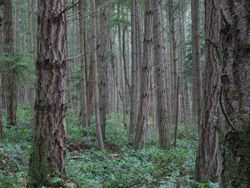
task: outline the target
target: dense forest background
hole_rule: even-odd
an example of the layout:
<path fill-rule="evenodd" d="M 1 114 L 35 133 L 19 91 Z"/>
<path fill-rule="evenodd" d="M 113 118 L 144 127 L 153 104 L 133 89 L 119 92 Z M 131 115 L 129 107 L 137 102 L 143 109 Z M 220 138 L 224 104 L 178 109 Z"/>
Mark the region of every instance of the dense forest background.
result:
<path fill-rule="evenodd" d="M 250 186 L 250 55 L 250 2 L 245 0 L 68 0 L 0 0 L 0 162 L 0 187 L 6 188 L 25 187 L 31 188 L 46 187 L 171 187 L 201 187 L 244 188 Z"/>

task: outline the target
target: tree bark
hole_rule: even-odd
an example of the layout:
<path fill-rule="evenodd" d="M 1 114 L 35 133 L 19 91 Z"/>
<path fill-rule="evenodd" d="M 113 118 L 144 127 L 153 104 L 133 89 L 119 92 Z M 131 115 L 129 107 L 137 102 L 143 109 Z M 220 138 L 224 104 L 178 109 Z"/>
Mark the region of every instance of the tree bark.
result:
<path fill-rule="evenodd" d="M 205 0 L 205 35 L 206 39 L 205 48 L 205 58 L 206 62 L 205 71 L 205 81 L 203 90 L 204 100 L 204 108 L 202 112 L 202 119 L 199 138 L 199 142 L 198 153 L 196 161 L 196 181 L 217 181 L 220 176 L 221 172 L 221 164 L 219 146 L 219 134 L 218 130 L 219 124 L 219 117 L 220 113 L 219 106 L 220 80 L 219 65 L 218 49 L 220 37 L 220 25 L 221 27 L 220 18 L 220 0 L 209 1 L 211 0 Z"/>
<path fill-rule="evenodd" d="M 155 91 L 156 93 L 156 111 L 158 130 L 159 128 L 160 146 L 162 148 L 166 148 L 169 144 L 168 140 L 169 116 L 167 109 L 166 91 L 164 73 L 165 73 L 164 68 L 163 46 L 162 17 L 162 1 L 160 0 L 154 0 L 153 3 L 154 14 L 153 19 L 154 24 L 153 27 L 153 31 L 154 55 L 154 60 L 155 66 L 154 64 L 155 76 L 155 86 L 157 87 Z"/>
<path fill-rule="evenodd" d="M 55 0 L 52 2 L 49 0 L 39 1 L 38 32 L 38 38 L 37 61 L 36 65 L 37 75 L 36 97 L 35 104 L 35 125 L 33 147 L 30 160 L 29 167 L 27 187 L 32 187 L 49 186 L 49 177 L 54 176 L 62 176 L 65 172 L 66 144 L 66 117 L 65 91 L 64 93 L 66 82 L 66 66 L 67 50 L 66 43 L 67 37 L 66 30 L 66 16 L 63 10 L 66 7 L 65 0 Z"/>
<path fill-rule="evenodd" d="M 169 24 L 170 48 L 170 56 L 172 71 L 171 78 L 172 76 L 171 91 L 171 106 L 172 106 L 170 114 L 171 114 L 171 118 L 172 122 L 171 123 L 175 124 L 176 116 L 176 106 L 177 94 L 176 96 L 177 88 L 177 60 L 176 47 L 176 43 L 175 26 L 174 9 L 174 5 L 173 0 L 169 0 Z"/>
<path fill-rule="evenodd" d="M 134 139 L 137 122 L 139 102 L 139 81 L 138 83 L 139 77 L 139 70 L 141 59 L 140 35 L 139 12 L 139 2 L 136 0 L 132 0 L 132 11 L 131 20 L 132 24 L 131 43 L 132 48 L 131 51 L 132 65 L 131 70 L 131 74 L 132 78 L 131 83 L 131 96 L 130 111 L 131 109 L 130 116 L 129 139 L 129 141 L 132 143 Z"/>
<path fill-rule="evenodd" d="M 97 25 L 96 6 L 96 0 L 92 0 L 93 6 L 93 10 L 94 14 L 93 15 L 93 50 L 94 68 L 94 75 L 95 93 L 95 109 L 96 127 L 96 132 L 98 141 L 98 145 L 100 149 L 104 149 L 104 144 L 102 130 L 101 126 L 100 113 L 100 109 L 99 94 L 98 75 L 98 71 L 97 52 L 97 33 L 96 29 Z"/>
<path fill-rule="evenodd" d="M 145 3 L 145 8 L 144 29 L 144 39 L 143 60 L 141 69 L 140 94 L 140 100 L 139 105 L 138 118 L 135 135 L 135 140 L 134 144 L 136 148 L 139 148 L 144 147 L 146 140 L 146 131 L 149 113 L 149 92 L 150 76 L 150 72 L 152 57 L 152 50 L 153 44 L 152 46 L 153 22 L 153 11 L 152 2 L 151 0 L 147 0 Z"/>
<path fill-rule="evenodd" d="M 250 186 L 250 127 L 250 34 L 250 2 L 247 0 L 238 1 L 234 0 L 222 0 L 221 3 L 223 20 L 222 37 L 221 36 L 222 43 L 221 47 L 223 56 L 222 57 L 222 75 L 221 79 L 222 83 L 222 99 L 224 103 L 221 104 L 228 128 L 228 132 L 226 134 L 224 142 L 223 161 L 223 173 L 221 185 L 222 188 L 227 187 L 234 187 L 241 188 Z"/>
<path fill-rule="evenodd" d="M 201 108 L 201 84 L 200 65 L 200 36 L 199 31 L 200 21 L 199 2 L 199 0 L 192 0 L 191 2 L 192 22 L 192 54 L 193 74 L 193 90 L 192 97 L 193 95 L 192 102 L 192 121 L 200 126 Z"/>
<path fill-rule="evenodd" d="M 79 18 L 80 16 L 79 22 L 79 26 L 80 44 L 80 54 L 82 54 L 80 61 L 81 63 L 81 76 L 80 95 L 80 106 L 81 110 L 80 111 L 80 115 L 82 119 L 82 127 L 86 126 L 88 125 L 87 110 L 87 106 L 86 87 L 86 75 L 85 77 L 86 71 L 85 72 L 86 67 L 86 61 L 85 56 L 88 54 L 85 54 L 86 50 L 84 48 L 86 47 L 85 42 L 86 42 L 84 38 L 85 38 L 84 34 L 85 26 L 85 18 L 83 18 L 83 13 L 85 13 L 84 9 L 83 8 L 84 4 L 84 0 L 80 0 L 79 3 Z"/>
<path fill-rule="evenodd" d="M 105 142 L 105 135 L 107 123 L 108 103 L 108 61 L 109 61 L 108 57 L 109 47 L 110 49 L 109 42 L 109 31 L 107 23 L 108 17 L 108 7 L 103 7 L 105 8 L 101 8 L 100 13 L 100 37 L 99 35 L 100 41 L 100 45 L 98 50 L 99 60 L 98 66 L 99 78 L 99 88 L 100 108 L 100 125 L 101 123 L 103 141 Z M 106 1 L 102 1 L 102 3 L 106 4 Z"/>
<path fill-rule="evenodd" d="M 2 120 L 3 116 L 3 100 L 2 102 L 3 98 L 2 99 L 3 95 L 3 91 L 2 86 L 3 88 L 2 82 L 3 84 L 3 79 L 2 75 L 3 73 L 4 63 L 2 59 L 2 56 L 4 52 L 4 48 L 3 33 L 3 0 L 1 0 L 0 3 L 0 57 L 1 55 L 0 60 L 0 140 L 3 139 L 3 118 Z"/>
<path fill-rule="evenodd" d="M 5 63 L 7 68 L 10 68 L 15 63 L 13 59 L 14 59 L 14 37 L 12 15 L 12 1 L 8 0 L 4 0 L 3 19 L 4 45 L 4 51 L 8 59 Z M 15 74 L 13 71 L 10 71 L 7 77 L 7 88 L 8 92 L 7 101 L 7 117 L 8 125 L 12 125 L 10 126 L 16 125 L 16 110 L 17 106 L 16 104 L 17 90 Z"/>
<path fill-rule="evenodd" d="M 176 90 L 177 88 L 176 95 L 176 107 L 175 111 L 176 109 L 175 116 L 175 131 L 174 136 L 175 134 L 174 139 L 174 147 L 177 147 L 178 131 L 179 117 L 179 96 L 180 82 L 180 78 L 178 75 L 177 82 L 177 86 Z"/>

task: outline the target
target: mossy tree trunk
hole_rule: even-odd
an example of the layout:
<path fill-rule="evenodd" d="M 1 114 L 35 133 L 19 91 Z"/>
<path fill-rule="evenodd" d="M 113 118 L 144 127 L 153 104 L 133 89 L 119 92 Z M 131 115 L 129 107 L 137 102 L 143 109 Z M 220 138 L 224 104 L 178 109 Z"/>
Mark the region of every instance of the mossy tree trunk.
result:
<path fill-rule="evenodd" d="M 2 96 L 3 92 L 2 94 L 2 83 L 3 79 L 2 81 L 3 67 L 4 67 L 3 64 L 4 63 L 2 59 L 1 58 L 0 56 L 0 141 L 3 137 L 3 118 L 2 120 L 3 112 L 3 103 L 2 98 L 3 100 Z M 2 14 L 3 8 L 2 4 L 3 6 L 3 0 L 1 0 L 0 3 L 0 55 L 1 57 L 4 52 L 3 45 L 4 44 L 3 41 L 3 19 Z"/>
<path fill-rule="evenodd" d="M 67 54 L 66 41 L 66 16 L 63 11 L 66 6 L 65 0 L 43 0 L 39 2 L 38 29 L 38 44 L 36 68 L 37 74 L 35 109 L 35 121 L 33 146 L 29 166 L 28 179 L 28 183 L 27 187 L 39 187 L 43 185 L 49 185 L 49 179 L 54 176 L 62 176 L 65 172 L 66 142 L 66 127 L 65 112 L 66 108 L 65 101 L 66 67 L 66 58 Z"/>
<path fill-rule="evenodd" d="M 222 93 L 224 113 L 226 119 L 226 123 L 229 129 L 225 137 L 224 143 L 223 160 L 223 173 L 221 187 L 226 188 L 230 187 L 241 188 L 250 186 L 250 109 L 250 34 L 250 1 L 246 0 L 239 1 L 235 0 L 222 0 L 221 3 L 223 20 L 222 37 L 221 36 L 223 53 L 222 68 Z"/>

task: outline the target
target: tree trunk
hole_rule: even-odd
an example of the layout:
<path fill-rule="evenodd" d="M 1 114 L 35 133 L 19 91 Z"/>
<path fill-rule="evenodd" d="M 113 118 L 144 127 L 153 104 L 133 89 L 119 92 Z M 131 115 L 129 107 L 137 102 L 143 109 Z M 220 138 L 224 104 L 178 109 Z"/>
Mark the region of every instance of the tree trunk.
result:
<path fill-rule="evenodd" d="M 156 90 L 156 111 L 158 130 L 159 128 L 160 146 L 161 148 L 165 148 L 169 145 L 168 141 L 169 115 L 167 110 L 167 106 L 165 82 L 164 73 L 165 73 L 164 68 L 163 48 L 162 17 L 162 11 L 161 9 L 162 5 L 162 1 L 160 0 L 156 0 L 154 1 L 153 2 L 153 7 L 154 13 L 153 20 L 154 24 L 153 27 L 153 31 L 154 55 L 154 60 L 155 66 L 154 64 L 155 76 L 155 86 L 157 86 Z"/>
<path fill-rule="evenodd" d="M 80 109 L 81 107 L 80 113 L 81 113 L 80 115 L 82 119 L 82 127 L 86 126 L 88 125 L 87 110 L 87 106 L 86 87 L 86 75 L 85 77 L 86 70 L 85 72 L 86 66 L 85 56 L 88 54 L 85 54 L 86 50 L 84 48 L 86 47 L 84 37 L 85 18 L 83 18 L 83 12 L 85 12 L 83 8 L 84 4 L 84 0 L 80 0 L 79 3 L 79 18 L 80 16 L 79 22 L 79 26 L 80 44 L 80 48 L 81 60 L 80 58 L 81 66 L 81 75 L 80 94 Z"/>
<path fill-rule="evenodd" d="M 66 31 L 66 16 L 63 11 L 66 6 L 65 0 L 54 0 L 52 4 L 50 0 L 39 1 L 38 34 L 38 44 L 36 70 L 37 70 L 37 82 L 35 108 L 35 126 L 33 147 L 30 160 L 29 167 L 27 187 L 32 187 L 49 186 L 49 177 L 54 176 L 62 176 L 65 172 L 66 144 L 66 117 L 65 91 L 64 93 L 66 82 L 66 61 L 67 51 L 66 42 L 67 38 Z"/>
<path fill-rule="evenodd" d="M 132 0 L 132 12 L 131 19 L 132 25 L 131 42 L 132 46 L 131 53 L 132 62 L 131 73 L 132 78 L 131 85 L 131 104 L 130 102 L 131 108 L 130 117 L 129 138 L 130 142 L 133 142 L 135 134 L 135 131 L 137 123 L 139 99 L 139 81 L 138 83 L 139 77 L 139 70 L 141 57 L 140 40 L 140 35 L 139 14 L 139 2 L 136 0 Z"/>
<path fill-rule="evenodd" d="M 109 43 L 109 31 L 107 23 L 108 17 L 108 9 L 108 7 L 101 8 L 100 13 L 100 44 L 98 52 L 99 58 L 98 68 L 99 76 L 99 84 L 100 112 L 100 122 L 101 124 L 103 141 L 105 142 L 105 136 L 106 128 L 107 122 L 106 124 L 107 119 L 108 105 L 108 61 Z M 106 4 L 106 1 L 102 1 L 102 3 Z"/>
<path fill-rule="evenodd" d="M 229 129 L 225 137 L 224 143 L 223 160 L 223 175 L 221 187 L 233 187 L 241 188 L 250 186 L 250 127 L 250 34 L 250 2 L 247 0 L 238 1 L 234 0 L 222 0 L 221 3 L 223 18 L 222 38 L 221 36 L 222 44 L 221 48 L 223 56 L 222 61 L 222 75 L 221 79 L 222 83 L 222 101 L 223 99 L 222 109 L 226 119 L 226 124 Z"/>
<path fill-rule="evenodd" d="M 176 109 L 175 115 L 175 119 L 176 117 L 175 122 L 175 131 L 174 136 L 175 134 L 174 139 L 174 147 L 177 147 L 178 131 L 179 117 L 179 93 L 180 85 L 179 87 L 180 83 L 180 78 L 178 75 L 177 82 L 177 86 L 176 90 L 177 88 L 176 95 L 176 107 L 175 111 Z"/>
<path fill-rule="evenodd" d="M 104 144 L 102 132 L 100 116 L 100 108 L 99 95 L 98 76 L 98 71 L 97 52 L 97 33 L 96 29 L 97 25 L 96 6 L 96 0 L 92 0 L 93 6 L 93 13 L 94 11 L 93 18 L 93 50 L 94 68 L 94 78 L 95 92 L 95 109 L 96 127 L 96 132 L 98 141 L 98 145 L 100 149 L 104 149 Z"/>
<path fill-rule="evenodd" d="M 3 118 L 2 120 L 3 116 L 3 102 L 2 104 L 3 97 L 2 99 L 3 95 L 3 88 L 2 90 L 3 84 L 2 86 L 3 81 L 3 77 L 2 77 L 4 65 L 3 63 L 4 63 L 2 59 L 2 57 L 0 57 L 0 141 L 3 137 Z M 4 52 L 4 48 L 3 33 L 3 1 L 0 1 L 0 56 L 2 56 Z"/>
<path fill-rule="evenodd" d="M 219 124 L 219 114 L 220 116 L 219 105 L 220 79 L 218 54 L 216 49 L 219 45 L 220 35 L 220 0 L 209 1 L 211 0 L 205 0 L 205 35 L 206 39 L 205 48 L 205 58 L 206 62 L 205 71 L 205 81 L 203 90 L 204 98 L 204 108 L 202 112 L 202 119 L 199 138 L 199 142 L 198 153 L 196 161 L 196 181 L 217 181 L 220 175 L 221 171 L 220 157 L 219 146 L 219 134 L 218 130 Z"/>
<path fill-rule="evenodd" d="M 94 101 L 94 69 L 93 52 L 90 59 L 89 67 L 87 83 L 86 88 L 87 86 L 87 109 L 88 125 L 90 125 L 91 124 L 91 120 L 94 112 L 94 103 L 93 105 Z"/>
<path fill-rule="evenodd" d="M 192 54 L 193 74 L 193 90 L 192 97 L 193 95 L 192 102 L 192 118 L 193 123 L 198 124 L 198 126 L 200 126 L 201 106 L 201 84 L 200 65 L 200 36 L 199 31 L 200 21 L 199 2 L 199 0 L 193 0 L 191 1 L 192 21 Z"/>
<path fill-rule="evenodd" d="M 13 39 L 14 35 L 13 31 L 12 12 L 12 1 L 8 0 L 4 0 L 3 19 L 4 45 L 4 51 L 7 56 L 8 56 L 8 60 L 5 63 L 7 68 L 9 69 L 15 62 L 13 61 L 14 55 L 14 44 Z M 15 74 L 13 71 L 10 71 L 7 77 L 7 88 L 8 92 L 7 101 L 7 115 L 8 125 L 16 125 L 16 109 L 17 107 L 16 102 L 17 90 Z"/>
<path fill-rule="evenodd" d="M 177 70 L 176 45 L 175 26 L 174 9 L 174 5 L 173 0 L 169 0 L 169 24 L 170 48 L 170 56 L 172 71 L 172 76 L 171 91 L 171 106 L 172 106 L 170 114 L 171 114 L 171 118 L 172 122 L 171 123 L 175 124 L 176 116 L 176 103 L 177 97 L 176 93 L 177 91 Z"/>
<path fill-rule="evenodd" d="M 143 60 L 141 69 L 140 94 L 140 98 L 138 115 L 138 119 L 136 129 L 134 146 L 138 148 L 144 147 L 146 141 L 145 139 L 146 135 L 146 131 L 149 113 L 149 98 L 150 70 L 152 58 L 152 44 L 153 24 L 153 11 L 152 2 L 151 0 L 147 0 L 145 3 L 145 8 L 144 29 L 144 41 Z"/>

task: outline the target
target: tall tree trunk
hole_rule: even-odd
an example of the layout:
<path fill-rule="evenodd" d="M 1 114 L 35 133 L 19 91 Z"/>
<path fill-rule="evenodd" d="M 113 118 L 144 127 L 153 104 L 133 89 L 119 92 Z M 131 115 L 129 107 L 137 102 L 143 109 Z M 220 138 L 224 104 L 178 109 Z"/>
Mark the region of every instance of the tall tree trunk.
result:
<path fill-rule="evenodd" d="M 97 25 L 96 6 L 96 0 L 92 0 L 93 6 L 93 44 L 93 50 L 94 68 L 94 72 L 95 96 L 95 109 L 96 127 L 96 132 L 98 141 L 98 145 L 100 149 L 104 149 L 104 144 L 102 131 L 101 124 L 100 115 L 100 111 L 99 92 L 98 75 L 98 71 L 97 52 L 97 33 L 96 29 Z"/>
<path fill-rule="evenodd" d="M 175 26 L 174 9 L 174 5 L 173 0 L 169 0 L 169 26 L 170 34 L 169 32 L 170 40 L 170 57 L 172 69 L 172 76 L 171 91 L 171 99 L 172 97 L 171 104 L 172 108 L 171 109 L 171 119 L 173 124 L 175 123 L 176 117 L 176 103 L 177 97 L 176 93 L 177 89 L 177 62 L 176 45 Z"/>
<path fill-rule="evenodd" d="M 127 126 L 127 121 L 126 121 L 128 114 L 129 102 L 130 90 L 131 90 L 129 81 L 127 71 L 128 62 L 127 59 L 127 44 L 126 35 L 127 27 L 128 27 L 126 24 L 125 28 L 123 28 L 122 40 L 123 42 L 122 49 L 123 63 L 124 81 L 124 89 L 125 87 L 124 96 L 124 100 L 123 121 L 124 125 Z"/>
<path fill-rule="evenodd" d="M 49 0 L 39 1 L 38 32 L 38 43 L 36 68 L 37 72 L 37 82 L 35 108 L 35 125 L 33 147 L 29 164 L 28 181 L 27 187 L 35 187 L 46 186 L 49 184 L 48 180 L 50 176 L 62 176 L 65 172 L 66 144 L 66 110 L 65 91 L 64 93 L 66 82 L 66 63 L 67 51 L 66 42 L 67 38 L 66 31 L 66 16 L 63 10 L 66 7 L 65 0 L 54 0 L 53 3 Z"/>
<path fill-rule="evenodd" d="M 200 65 L 200 36 L 199 32 L 200 20 L 199 0 L 192 0 L 191 2 L 192 22 L 192 54 L 193 74 L 193 84 L 192 97 L 193 95 L 192 102 L 192 118 L 193 123 L 200 125 L 201 109 L 201 84 Z"/>
<path fill-rule="evenodd" d="M 91 92 L 89 93 L 93 92 L 93 87 L 90 87 L 91 89 L 88 88 L 88 75 L 92 69 L 90 68 L 91 66 L 88 67 L 88 60 L 89 56 L 88 56 L 87 41 L 87 18 L 83 18 L 83 52 L 84 56 L 85 68 L 84 66 L 85 85 L 86 97 L 85 95 L 86 101 L 86 119 L 87 125 L 90 125 L 90 121 L 92 116 L 92 113 L 89 113 L 88 102 L 89 102 L 88 93 Z M 88 6 L 87 6 L 88 4 L 86 0 L 82 0 L 83 2 L 83 11 L 84 13 L 87 12 Z M 93 96 L 94 95 L 90 95 L 91 100 Z M 89 71 L 88 69 L 89 67 Z"/>
<path fill-rule="evenodd" d="M 3 116 L 3 100 L 2 102 L 3 98 L 2 99 L 3 95 L 3 90 L 2 86 L 3 88 L 2 82 L 3 84 L 3 77 L 2 77 L 4 65 L 3 63 L 4 63 L 2 59 L 2 56 L 4 52 L 4 48 L 3 33 L 3 0 L 1 0 L 0 3 L 0 141 L 3 137 L 3 118 L 2 120 Z"/>
<path fill-rule="evenodd" d="M 93 53 L 91 53 L 89 67 L 87 83 L 86 88 L 87 86 L 87 109 L 88 125 L 92 124 L 91 123 L 91 121 L 94 111 L 94 103 L 93 105 L 94 101 L 94 68 Z"/>
<path fill-rule="evenodd" d="M 186 50 L 185 43 L 185 19 L 184 12 L 185 14 L 184 7 L 184 3 L 182 0 L 178 0 L 179 6 L 179 14 L 178 18 L 179 22 L 178 21 L 179 37 L 178 36 L 179 44 L 179 58 L 178 56 L 179 62 L 180 81 L 180 97 L 180 103 L 182 115 L 182 119 L 181 119 L 185 126 L 189 125 L 188 124 L 188 112 L 189 110 L 187 105 L 186 104 L 185 92 L 186 92 L 185 88 L 186 82 L 187 82 L 184 74 L 185 58 L 186 54 L 185 55 Z"/>
<path fill-rule="evenodd" d="M 100 37 L 99 35 L 100 40 L 100 44 L 98 52 L 99 58 L 98 68 L 99 76 L 99 84 L 100 112 L 100 122 L 101 124 L 103 141 L 105 142 L 105 135 L 107 122 L 108 102 L 108 54 L 110 46 L 109 45 L 109 32 L 107 23 L 108 17 L 108 9 L 109 8 L 105 7 L 100 9 Z M 102 1 L 102 3 L 106 4 L 106 1 Z"/>
<path fill-rule="evenodd" d="M 8 0 L 4 0 L 3 19 L 4 45 L 4 50 L 5 54 L 10 58 L 7 59 L 9 59 L 6 63 L 6 67 L 9 68 L 16 62 L 13 61 L 14 55 L 14 44 L 13 39 L 14 35 L 13 31 L 12 10 L 12 1 Z M 15 74 L 13 71 L 10 71 L 7 78 L 8 86 L 7 107 L 7 116 L 8 124 L 11 125 L 16 125 L 16 107 L 17 109 L 16 102 L 17 90 Z"/>
<path fill-rule="evenodd" d="M 157 86 L 156 90 L 156 111 L 158 130 L 159 128 L 160 146 L 161 148 L 165 148 L 167 147 L 169 143 L 168 142 L 169 116 L 167 109 L 166 91 L 164 73 L 164 65 L 163 48 L 162 17 L 162 1 L 160 0 L 157 0 L 153 1 L 153 7 L 154 13 L 153 20 L 154 24 L 153 27 L 153 31 L 154 55 L 154 60 L 155 66 L 154 64 L 155 76 L 155 86 Z"/>
<path fill-rule="evenodd" d="M 34 0 L 29 0 L 28 3 L 28 21 L 29 29 L 28 33 L 29 37 L 28 44 L 28 50 L 31 56 L 32 56 L 32 59 L 35 63 L 35 49 L 36 49 L 34 40 L 35 40 L 34 36 L 35 36 L 34 32 L 35 30 L 35 22 L 34 18 L 35 4 Z M 33 83 L 29 83 L 28 86 L 28 99 L 31 104 L 31 106 L 34 106 L 35 94 L 35 90 L 34 85 Z M 32 116 L 34 119 L 34 108 L 32 108 Z"/>
<path fill-rule="evenodd" d="M 219 108 L 220 77 L 219 70 L 219 59 L 217 51 L 216 46 L 219 46 L 220 34 L 220 0 L 209 1 L 211 0 L 205 0 L 205 38 L 206 36 L 205 51 L 206 55 L 205 58 L 206 62 L 205 71 L 205 81 L 203 90 L 204 98 L 204 108 L 202 112 L 202 119 L 199 138 L 199 142 L 198 153 L 196 161 L 196 180 L 199 181 L 217 181 L 220 175 L 221 171 L 220 157 L 219 146 L 219 134 L 218 130 L 219 122 L 219 117 L 220 113 Z"/>
<path fill-rule="evenodd" d="M 139 84 L 138 80 L 139 76 L 139 70 L 141 58 L 140 36 L 139 12 L 139 2 L 136 0 L 132 0 L 132 12 L 131 19 L 132 25 L 131 42 L 132 46 L 131 53 L 132 62 L 131 73 L 132 78 L 131 85 L 131 96 L 130 111 L 131 109 L 130 116 L 129 139 L 131 143 L 132 142 L 133 142 L 135 134 L 135 131 L 137 123 L 139 99 Z"/>
<path fill-rule="evenodd" d="M 85 18 L 83 18 L 83 13 L 85 13 L 84 9 L 83 8 L 84 4 L 84 0 L 80 0 L 79 3 L 79 18 L 80 16 L 79 22 L 79 26 L 80 44 L 80 52 L 81 56 L 80 60 L 81 64 L 81 75 L 80 94 L 80 106 L 81 110 L 80 111 L 80 115 L 82 119 L 82 127 L 88 125 L 87 110 L 87 106 L 86 87 L 86 75 L 85 77 L 86 71 L 85 72 L 86 66 L 85 56 L 88 54 L 85 54 L 86 50 L 84 48 L 86 47 L 85 42 L 86 42 L 84 38 L 85 22 Z"/>
<path fill-rule="evenodd" d="M 233 187 L 241 188 L 250 186 L 250 127 L 250 34 L 250 1 L 246 0 L 239 1 L 233 0 L 222 0 L 221 3 L 223 17 L 222 40 L 222 44 L 221 48 L 223 53 L 222 64 L 222 97 L 224 104 L 222 104 L 223 110 L 229 130 L 226 134 L 224 142 L 223 160 L 223 175 L 221 187 Z"/>
<path fill-rule="evenodd" d="M 144 37 L 143 46 L 144 44 L 143 51 L 143 60 L 141 69 L 140 94 L 139 110 L 138 115 L 138 119 L 136 128 L 135 139 L 134 145 L 138 148 L 142 147 L 145 145 L 145 141 L 146 131 L 149 113 L 149 94 L 150 74 L 150 70 L 152 58 L 152 46 L 153 22 L 153 12 L 152 1 L 150 0 L 146 0 L 145 5 L 144 29 Z"/>
<path fill-rule="evenodd" d="M 33 29 L 34 31 L 33 27 L 34 28 L 33 16 L 34 6 L 33 2 L 34 4 L 33 0 L 28 0 L 28 22 L 29 26 L 28 31 L 28 50 L 30 54 L 31 52 L 31 55 L 34 51 L 34 38 L 33 35 L 34 37 Z"/>

